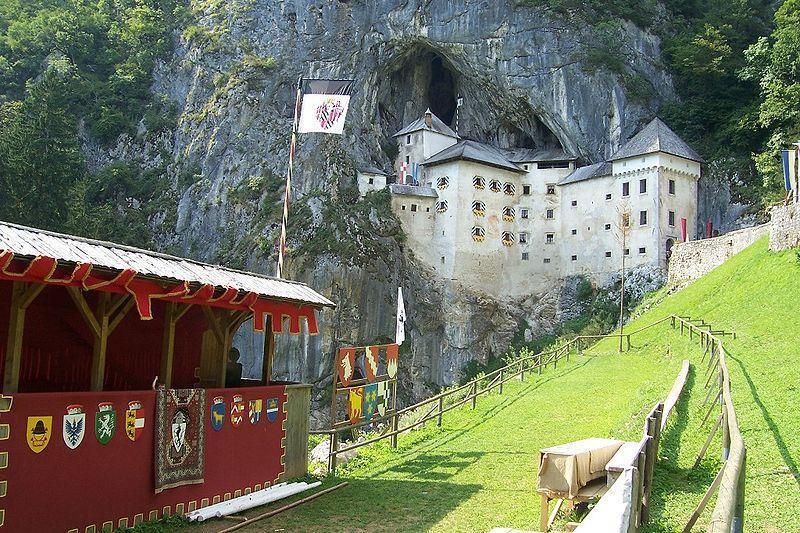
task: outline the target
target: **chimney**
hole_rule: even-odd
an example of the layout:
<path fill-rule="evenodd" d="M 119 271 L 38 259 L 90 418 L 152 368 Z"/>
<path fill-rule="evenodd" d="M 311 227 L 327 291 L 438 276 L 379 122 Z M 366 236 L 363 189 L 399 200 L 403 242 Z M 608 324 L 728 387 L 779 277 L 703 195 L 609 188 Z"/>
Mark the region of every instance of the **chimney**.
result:
<path fill-rule="evenodd" d="M 427 127 L 430 128 L 432 127 L 432 113 L 430 109 L 428 108 L 425 113 L 424 116 L 424 121 Z"/>

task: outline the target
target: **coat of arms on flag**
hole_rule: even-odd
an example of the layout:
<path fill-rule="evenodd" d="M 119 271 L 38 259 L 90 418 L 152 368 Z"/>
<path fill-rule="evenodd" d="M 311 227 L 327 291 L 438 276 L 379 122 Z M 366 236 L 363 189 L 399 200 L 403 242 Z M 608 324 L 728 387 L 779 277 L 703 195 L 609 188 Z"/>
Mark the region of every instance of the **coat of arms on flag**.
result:
<path fill-rule="evenodd" d="M 128 403 L 128 408 L 126 411 L 126 434 L 129 439 L 134 442 L 140 437 L 145 425 L 145 414 L 141 402 L 137 401 L 132 401 Z"/>
<path fill-rule="evenodd" d="M 364 387 L 363 412 L 363 416 L 366 421 L 371 420 L 377 409 L 377 384 L 369 384 Z"/>
<path fill-rule="evenodd" d="M 27 421 L 26 441 L 29 447 L 33 452 L 38 453 L 42 452 L 47 446 L 50 440 L 52 429 L 52 416 L 28 416 Z"/>
<path fill-rule="evenodd" d="M 298 125 L 298 133 L 305 133 L 316 132 L 325 133 L 342 134 L 354 80 L 304 79 L 301 85 L 302 100 Z"/>
<path fill-rule="evenodd" d="M 278 398 L 268 398 L 266 401 L 266 408 L 267 420 L 271 423 L 276 421 L 278 417 L 279 407 L 280 402 Z"/>
<path fill-rule="evenodd" d="M 220 431 L 223 426 L 226 413 L 224 398 L 221 396 L 213 397 L 211 408 L 210 407 L 211 424 L 214 431 Z"/>
<path fill-rule="evenodd" d="M 239 427 L 239 426 L 243 420 L 245 407 L 243 399 L 241 395 L 234 395 L 231 405 L 231 411 L 230 415 L 231 421 L 233 427 Z"/>
<path fill-rule="evenodd" d="M 348 415 L 349 419 L 352 424 L 356 424 L 361 420 L 362 416 L 364 391 L 364 387 L 357 387 L 349 390 Z"/>
<path fill-rule="evenodd" d="M 378 373 L 379 346 L 367 346 L 365 349 L 365 368 L 367 380 L 371 382 L 375 380 Z"/>
<path fill-rule="evenodd" d="M 82 405 L 74 404 L 66 407 L 66 413 L 63 417 L 63 426 L 62 430 L 64 442 L 69 449 L 75 449 L 82 443 L 85 433 L 85 414 Z"/>
<path fill-rule="evenodd" d="M 389 403 L 390 389 L 388 381 L 382 381 L 377 384 L 377 409 L 379 416 L 384 417 L 389 408 Z"/>
<path fill-rule="evenodd" d="M 95 436 L 100 444 L 106 445 L 112 438 L 115 432 L 116 426 L 116 413 L 111 402 L 103 402 L 98 404 L 98 410 L 95 414 Z"/>
<path fill-rule="evenodd" d="M 249 419 L 251 424 L 256 424 L 260 421 L 262 413 L 262 399 L 258 399 L 254 400 L 249 400 Z"/>
<path fill-rule="evenodd" d="M 338 365 L 338 376 L 341 384 L 346 387 L 350 385 L 354 374 L 355 360 L 355 348 L 342 348 L 339 350 Z"/>
<path fill-rule="evenodd" d="M 398 362 L 399 346 L 396 344 L 391 344 L 386 346 L 387 362 L 387 373 L 392 380 L 396 377 L 398 368 Z"/>

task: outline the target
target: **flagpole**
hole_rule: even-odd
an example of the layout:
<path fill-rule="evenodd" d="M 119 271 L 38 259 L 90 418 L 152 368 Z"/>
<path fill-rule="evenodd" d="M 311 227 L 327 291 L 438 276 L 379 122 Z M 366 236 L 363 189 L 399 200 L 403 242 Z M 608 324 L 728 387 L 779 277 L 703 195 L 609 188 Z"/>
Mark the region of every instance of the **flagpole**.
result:
<path fill-rule="evenodd" d="M 276 273 L 276 277 L 282 278 L 283 270 L 284 255 L 286 246 L 287 230 L 288 214 L 290 198 L 291 182 L 293 175 L 293 165 L 296 145 L 299 111 L 301 99 L 302 81 L 302 76 L 299 76 L 297 85 L 295 109 L 291 135 L 288 165 L 286 178 L 285 189 L 279 246 Z"/>

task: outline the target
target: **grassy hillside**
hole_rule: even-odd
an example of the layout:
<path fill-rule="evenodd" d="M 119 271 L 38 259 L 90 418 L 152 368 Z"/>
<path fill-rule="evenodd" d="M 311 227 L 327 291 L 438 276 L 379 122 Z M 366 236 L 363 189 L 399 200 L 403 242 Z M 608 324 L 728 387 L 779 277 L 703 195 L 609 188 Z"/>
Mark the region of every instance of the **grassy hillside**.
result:
<path fill-rule="evenodd" d="M 798 472 L 800 457 L 800 411 L 797 406 L 800 387 L 800 360 L 797 339 L 797 324 L 800 319 L 800 258 L 796 251 L 769 253 L 765 237 L 686 289 L 669 296 L 663 291 L 654 297 L 658 303 L 629 326 L 632 330 L 673 313 L 704 319 L 715 327 L 737 332 L 737 340 L 726 339 L 733 398 L 740 426 L 747 448 L 747 472 L 745 496 L 745 531 L 800 531 L 800 476 Z M 699 427 L 706 410 L 699 408 L 705 396 L 703 373 L 706 368 L 697 366 L 689 396 L 680 403 L 677 420 L 670 428 L 660 454 L 668 458 L 657 466 L 655 512 L 658 519 L 650 531 L 673 531 L 683 525 L 719 466 L 719 434 L 711 445 L 711 456 L 696 470 L 690 470 L 710 428 L 710 423 Z M 641 356 L 661 357 L 663 349 L 652 343 L 682 343 L 677 336 L 655 327 L 634 338 L 633 345 Z M 691 358 L 696 365 L 699 361 L 699 350 L 694 349 Z"/>

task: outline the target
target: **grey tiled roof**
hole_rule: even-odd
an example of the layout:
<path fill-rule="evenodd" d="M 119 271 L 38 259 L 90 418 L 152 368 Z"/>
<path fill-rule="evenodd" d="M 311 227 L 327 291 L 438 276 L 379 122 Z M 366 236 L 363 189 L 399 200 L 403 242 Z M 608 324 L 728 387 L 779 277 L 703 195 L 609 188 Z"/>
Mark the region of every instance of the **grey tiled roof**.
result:
<path fill-rule="evenodd" d="M 611 157 L 611 161 L 658 152 L 664 152 L 698 162 L 704 162 L 701 157 L 659 118 L 655 118 L 624 145 Z"/>
<path fill-rule="evenodd" d="M 423 165 L 430 166 L 456 160 L 469 160 L 504 169 L 516 172 L 524 172 L 522 169 L 507 159 L 505 154 L 496 148 L 471 140 L 462 140 L 425 160 Z"/>
<path fill-rule="evenodd" d="M 416 186 L 400 184 L 390 184 L 389 186 L 391 194 L 438 198 L 438 193 L 433 187 Z"/>
<path fill-rule="evenodd" d="M 374 166 L 366 166 L 361 168 L 360 167 L 359 172 L 364 173 L 388 176 L 389 174 L 382 170 Z"/>
<path fill-rule="evenodd" d="M 577 159 L 577 157 L 566 153 L 561 149 L 542 149 L 520 148 L 503 150 L 509 161 L 516 163 L 550 161 L 571 161 Z"/>
<path fill-rule="evenodd" d="M 397 137 L 421 130 L 433 131 L 445 135 L 455 138 L 459 138 L 457 134 L 439 118 L 435 114 L 431 113 L 431 121 L 432 123 L 430 127 L 426 124 L 424 115 L 410 124 L 406 126 L 392 136 Z M 426 112 L 430 112 L 430 108 Z"/>
<path fill-rule="evenodd" d="M 612 175 L 612 166 L 610 162 L 602 162 L 577 168 L 575 171 L 560 180 L 556 185 L 565 185 L 577 182 L 584 181 L 598 177 Z"/>

